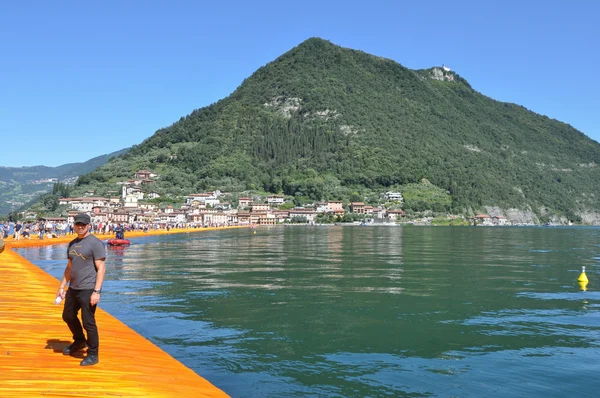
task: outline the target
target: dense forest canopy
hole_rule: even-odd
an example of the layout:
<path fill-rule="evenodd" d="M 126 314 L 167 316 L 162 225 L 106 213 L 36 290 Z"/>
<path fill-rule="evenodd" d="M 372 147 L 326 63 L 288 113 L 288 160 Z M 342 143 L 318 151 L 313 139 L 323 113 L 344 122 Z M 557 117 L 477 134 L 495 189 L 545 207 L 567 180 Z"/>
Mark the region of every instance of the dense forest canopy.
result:
<path fill-rule="evenodd" d="M 573 219 L 582 212 L 600 209 L 596 188 L 600 182 L 600 145 L 569 125 L 532 112 L 521 106 L 496 101 L 477 92 L 459 74 L 436 67 L 424 70 L 411 70 L 391 60 L 340 47 L 319 38 L 311 38 L 257 71 L 229 96 L 211 105 L 194 111 L 168 127 L 162 129 L 124 155 L 80 178 L 76 190 L 95 189 L 99 192 L 115 189 L 114 183 L 131 177 L 134 171 L 144 168 L 151 169 L 162 176 L 153 189 L 173 195 L 213 189 L 234 192 L 253 190 L 293 195 L 298 203 L 334 199 L 363 199 L 392 187 L 401 189 L 426 179 L 435 187 L 448 193 L 451 198 L 440 211 L 468 212 L 488 206 L 534 210 L 548 209 Z"/>

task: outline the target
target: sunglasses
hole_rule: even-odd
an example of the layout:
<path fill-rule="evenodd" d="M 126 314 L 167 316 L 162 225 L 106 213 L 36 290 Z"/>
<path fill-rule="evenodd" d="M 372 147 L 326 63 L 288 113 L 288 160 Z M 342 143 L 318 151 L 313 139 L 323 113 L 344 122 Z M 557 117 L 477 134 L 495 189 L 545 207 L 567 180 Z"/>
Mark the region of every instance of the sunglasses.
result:
<path fill-rule="evenodd" d="M 74 225 L 78 227 L 83 227 L 88 225 L 89 224 L 81 223 L 75 223 Z"/>

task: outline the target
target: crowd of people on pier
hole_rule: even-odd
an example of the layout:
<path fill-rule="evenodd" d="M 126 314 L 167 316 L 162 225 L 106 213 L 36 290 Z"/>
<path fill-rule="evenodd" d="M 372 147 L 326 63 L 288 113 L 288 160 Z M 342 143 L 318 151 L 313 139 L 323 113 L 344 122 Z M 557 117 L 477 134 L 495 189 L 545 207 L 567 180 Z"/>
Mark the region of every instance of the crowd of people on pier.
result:
<path fill-rule="evenodd" d="M 39 220 L 35 221 L 24 221 L 18 220 L 14 222 L 7 221 L 2 224 L 1 236 L 6 239 L 11 235 L 15 240 L 26 239 L 30 239 L 34 236 L 41 240 L 45 238 L 56 238 L 75 234 L 74 224 L 66 221 Z M 90 233 L 95 234 L 113 234 L 116 236 L 124 236 L 125 232 L 132 231 L 145 231 L 166 230 L 186 228 L 201 228 L 201 225 L 177 223 L 173 224 L 137 223 L 101 223 L 90 223 Z"/>
<path fill-rule="evenodd" d="M 42 220 L 30 222 L 30 221 L 23 222 L 19 220 L 13 223 L 13 222 L 6 221 L 2 227 L 2 232 L 5 239 L 12 235 L 15 240 L 26 239 L 30 239 L 32 235 L 38 236 L 40 240 L 45 238 L 43 237 L 57 237 L 75 234 L 73 225 L 66 222 L 55 222 Z"/>

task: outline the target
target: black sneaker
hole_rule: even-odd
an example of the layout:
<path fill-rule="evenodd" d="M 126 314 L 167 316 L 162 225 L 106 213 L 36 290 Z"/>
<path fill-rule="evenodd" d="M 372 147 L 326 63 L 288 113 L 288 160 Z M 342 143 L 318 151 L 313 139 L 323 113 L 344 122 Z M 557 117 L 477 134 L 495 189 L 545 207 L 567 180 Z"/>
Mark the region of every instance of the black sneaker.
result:
<path fill-rule="evenodd" d="M 88 354 L 80 363 L 80 366 L 89 366 L 97 364 L 99 361 L 98 355 L 92 355 Z"/>
<path fill-rule="evenodd" d="M 83 341 L 75 341 L 70 345 L 63 350 L 63 355 L 71 355 L 85 348 L 86 348 L 87 345 L 85 340 L 81 340 Z"/>

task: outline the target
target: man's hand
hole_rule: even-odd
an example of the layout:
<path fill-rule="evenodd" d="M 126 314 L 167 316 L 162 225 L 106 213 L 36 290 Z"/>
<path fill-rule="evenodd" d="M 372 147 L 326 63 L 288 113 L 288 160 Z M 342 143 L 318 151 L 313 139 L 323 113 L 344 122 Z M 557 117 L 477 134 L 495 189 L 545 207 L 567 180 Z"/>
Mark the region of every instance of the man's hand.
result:
<path fill-rule="evenodd" d="M 100 293 L 93 292 L 90 299 L 90 303 L 92 306 L 97 305 L 97 304 L 100 300 Z"/>

